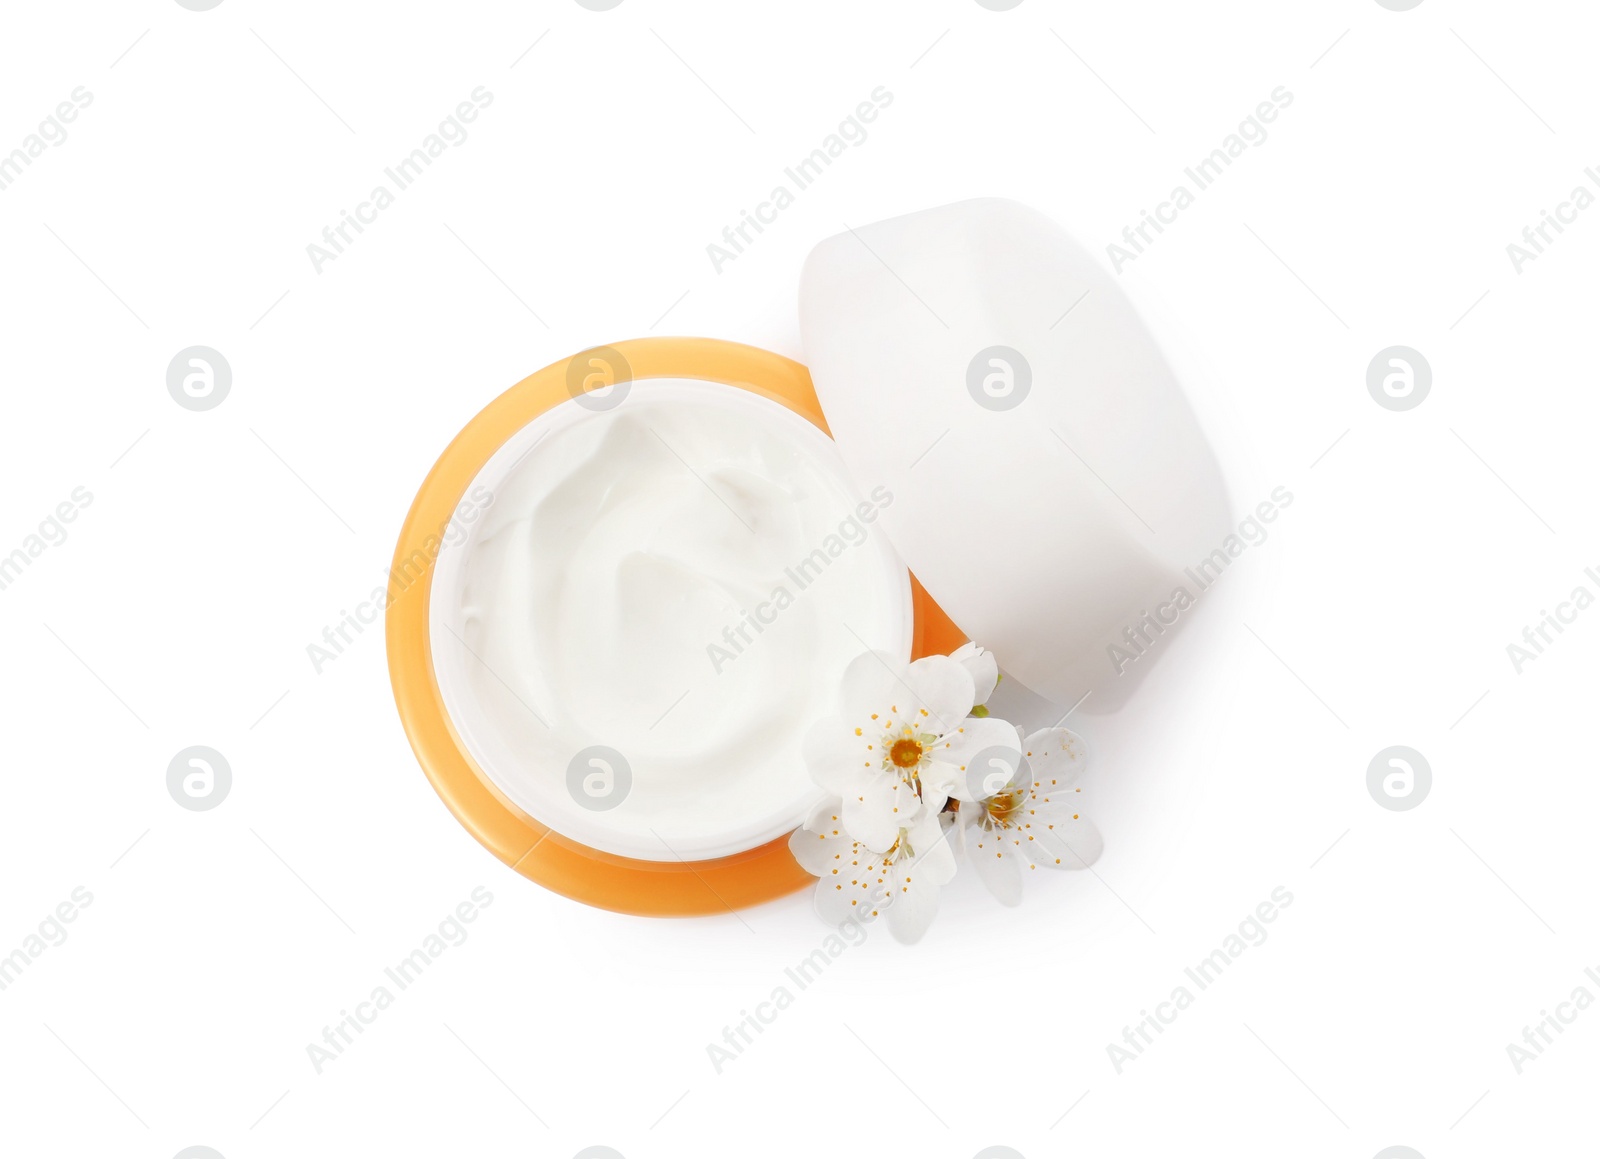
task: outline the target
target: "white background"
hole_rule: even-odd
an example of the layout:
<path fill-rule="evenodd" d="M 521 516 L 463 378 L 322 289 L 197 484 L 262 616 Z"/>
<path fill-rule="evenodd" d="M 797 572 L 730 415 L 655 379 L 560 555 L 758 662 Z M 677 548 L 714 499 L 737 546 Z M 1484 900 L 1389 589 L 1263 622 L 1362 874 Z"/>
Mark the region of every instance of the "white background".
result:
<path fill-rule="evenodd" d="M 94 501 L 0 598 L 7 750 L 0 827 L 0 955 L 14 950 L 79 885 L 95 900 L 0 998 L 0 1151 L 31 1156 L 167 1156 L 200 1143 L 227 1155 L 569 1155 L 599 1143 L 628 1155 L 971 1154 L 1002 1143 L 1028 1156 L 1185 1153 L 1359 1157 L 1402 1143 L 1429 1157 L 1575 1153 L 1591 1131 L 1600 1013 L 1587 1011 L 1519 1076 L 1505 1048 L 1600 966 L 1594 899 L 1594 694 L 1600 611 L 1590 611 L 1518 676 L 1505 648 L 1600 563 L 1593 507 L 1597 210 L 1517 274 L 1504 249 L 1600 164 L 1589 6 L 1433 0 L 1399 13 L 1370 1 L 1135 5 L 822 2 L 787 6 L 630 0 L 602 14 L 563 0 L 448 5 L 231 1 L 199 14 L 167 0 L 8 6 L 0 39 L 0 149 L 11 150 L 79 84 L 94 102 L 0 197 L 4 418 L 0 423 L 0 549 L 8 553 L 80 485 Z M 1253 147 L 1121 277 L 1167 305 L 1214 371 L 1206 399 L 1239 516 L 1281 484 L 1296 496 L 1267 541 L 1235 564 L 1123 713 L 1072 718 L 1092 748 L 1088 800 L 1108 843 L 1096 873 L 1034 879 L 1021 909 L 1000 910 L 965 873 L 919 947 L 875 935 L 845 955 L 720 1075 L 705 1051 L 825 935 L 803 894 L 738 915 L 675 922 L 621 917 L 575 905 L 510 873 L 453 821 L 416 765 L 397 720 L 375 629 L 317 676 L 305 648 L 377 583 L 415 489 L 446 442 L 481 406 L 527 373 L 594 343 L 653 333 L 721 336 L 800 356 L 794 298 L 804 254 L 839 229 L 974 195 L 1007 195 L 1045 210 L 1099 253 L 1280 84 L 1295 100 Z M 704 249 L 880 84 L 894 104 L 753 247 L 717 274 Z M 470 133 L 320 275 L 305 250 L 480 84 L 495 98 Z M 480 885 L 494 904 L 345 1054 L 317 1075 L 305 1050 Z M 1106 1050 L 1280 884 L 1295 902 L 1137 1061 L 1116 1072 Z M 189 813 L 167 796 L 167 761 L 195 743 L 226 754 L 235 783 L 217 810 Z M 1435 385 L 1420 408 L 1393 414 L 1366 393 L 1367 362 L 1397 342 L 1426 355 Z M 1367 795 L 1367 761 L 1393 743 L 1425 753 L 1435 784 L 1420 808 L 1392 813 Z M 224 352 L 235 382 L 218 409 L 193 414 L 166 393 L 167 362 L 194 343 Z"/>

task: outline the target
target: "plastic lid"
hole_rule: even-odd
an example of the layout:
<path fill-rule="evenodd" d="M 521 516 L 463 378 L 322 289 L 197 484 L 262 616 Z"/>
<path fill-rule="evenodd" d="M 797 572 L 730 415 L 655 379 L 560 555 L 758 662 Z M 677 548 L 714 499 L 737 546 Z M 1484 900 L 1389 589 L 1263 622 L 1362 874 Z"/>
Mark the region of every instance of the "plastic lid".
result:
<path fill-rule="evenodd" d="M 811 252 L 802 275 L 800 311 L 804 352 L 827 422 L 861 491 L 884 485 L 894 498 L 879 520 L 909 567 L 961 629 L 998 656 L 1006 670 L 1026 685 L 1066 705 L 1095 690 L 1086 710 L 1118 707 L 1151 665 L 1144 659 L 1179 630 L 1209 576 L 1228 565 L 1229 506 L 1218 464 L 1176 377 L 1126 293 L 1092 255 L 1043 215 L 1012 201 L 970 200 L 854 229 L 824 241 Z"/>

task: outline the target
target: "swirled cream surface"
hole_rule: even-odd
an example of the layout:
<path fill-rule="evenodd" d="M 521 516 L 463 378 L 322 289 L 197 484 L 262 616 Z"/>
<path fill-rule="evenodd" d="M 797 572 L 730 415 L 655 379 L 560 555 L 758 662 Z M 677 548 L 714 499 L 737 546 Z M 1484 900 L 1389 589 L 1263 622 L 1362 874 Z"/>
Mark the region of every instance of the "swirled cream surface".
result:
<path fill-rule="evenodd" d="M 565 402 L 530 423 L 492 458 L 472 484 L 474 521 L 446 541 L 435 566 L 429 616 L 435 673 L 452 722 L 471 756 L 499 793 L 536 820 L 595 849 L 652 861 L 700 860 L 750 849 L 794 829 L 821 796 L 805 769 L 800 743 L 811 723 L 833 711 L 845 666 L 869 647 L 907 656 L 912 628 L 908 574 L 876 524 L 893 495 L 855 493 L 831 440 L 801 416 L 752 392 L 697 380 L 649 379 L 635 382 L 611 410 Z"/>

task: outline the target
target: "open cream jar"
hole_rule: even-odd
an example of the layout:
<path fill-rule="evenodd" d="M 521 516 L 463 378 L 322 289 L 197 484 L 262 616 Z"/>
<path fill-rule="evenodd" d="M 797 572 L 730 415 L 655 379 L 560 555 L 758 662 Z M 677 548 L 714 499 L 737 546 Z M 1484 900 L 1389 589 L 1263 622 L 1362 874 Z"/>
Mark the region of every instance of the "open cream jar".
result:
<path fill-rule="evenodd" d="M 654 338 L 616 343 L 543 368 L 495 399 L 456 436 L 429 472 L 400 531 L 392 567 L 387 627 L 390 676 L 401 721 L 423 770 L 461 824 L 509 867 L 549 888 L 591 905 L 646 916 L 714 913 L 771 900 L 815 881 L 793 859 L 786 839 L 819 793 L 806 774 L 799 738 L 836 696 L 845 664 L 867 646 L 905 657 L 952 650 L 964 639 L 907 571 L 879 528 L 894 502 L 892 487 L 859 492 L 844 473 L 805 366 L 764 350 L 712 339 Z"/>
<path fill-rule="evenodd" d="M 907 656 L 912 630 L 910 579 L 876 522 L 893 497 L 885 487 L 867 498 L 856 494 L 831 440 L 808 420 L 769 398 L 717 382 L 665 378 L 632 381 L 609 395 L 567 399 L 522 427 L 483 465 L 468 490 L 483 509 L 436 561 L 429 616 L 435 676 L 448 713 L 469 754 L 495 788 L 528 816 L 597 850 L 647 861 L 698 861 L 746 851 L 794 830 L 821 797 L 801 759 L 802 740 L 811 722 L 830 713 L 849 660 L 868 648 Z"/>
<path fill-rule="evenodd" d="M 1043 215 L 1012 202 L 981 198 L 851 229 L 816 246 L 801 273 L 799 315 L 808 368 L 764 350 L 706 339 L 642 339 L 594 349 L 536 372 L 490 403 L 450 444 L 424 482 L 398 539 L 387 623 L 391 680 L 407 737 L 434 786 L 464 826 L 517 872 L 585 903 L 642 915 L 712 913 L 770 900 L 813 882 L 785 841 L 819 795 L 806 774 L 803 737 L 831 708 L 849 661 L 870 650 L 905 659 L 954 650 L 971 634 L 998 657 L 1014 686 L 1087 711 L 1116 711 L 1191 620 L 1150 619 L 1177 598 L 1195 561 L 1225 557 L 1231 519 L 1220 467 L 1168 355 L 1128 293 L 1090 252 Z"/>

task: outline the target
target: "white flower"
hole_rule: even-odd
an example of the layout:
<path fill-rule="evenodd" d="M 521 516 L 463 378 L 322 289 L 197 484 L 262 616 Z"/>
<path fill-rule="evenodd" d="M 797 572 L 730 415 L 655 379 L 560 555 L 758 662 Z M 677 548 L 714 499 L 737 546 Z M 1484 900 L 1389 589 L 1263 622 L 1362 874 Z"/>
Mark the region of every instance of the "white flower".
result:
<path fill-rule="evenodd" d="M 1104 844 L 1096 828 L 1082 816 L 1082 792 L 1077 782 L 1086 764 L 1083 740 L 1065 728 L 1048 728 L 1026 737 L 1022 745 L 1024 759 L 1010 783 L 973 805 L 963 804 L 960 809 L 967 846 L 981 878 L 994 896 L 1007 906 L 1020 903 L 1024 866 L 1030 871 L 1038 867 L 1069 869 L 1088 868 L 1101 854 Z"/>
<path fill-rule="evenodd" d="M 998 666 L 993 654 L 974 643 L 969 642 L 950 654 L 951 659 L 961 663 L 973 677 L 975 688 L 974 708 L 986 705 L 998 683 L 1000 676 Z"/>
<path fill-rule="evenodd" d="M 1021 751 L 1016 730 L 1001 720 L 968 718 L 974 703 L 974 680 L 964 664 L 947 656 L 929 656 L 908 665 L 882 653 L 866 653 L 852 661 L 844 675 L 838 715 L 817 723 L 806 737 L 805 756 L 814 780 L 842 800 L 842 826 L 848 835 L 873 850 L 889 851 L 904 830 L 912 830 L 927 817 L 936 818 L 949 796 L 968 801 L 976 796 L 967 786 L 967 764 L 988 750 L 1015 755 Z"/>
<path fill-rule="evenodd" d="M 848 920 L 865 924 L 885 914 L 892 935 L 903 944 L 918 941 L 936 914 L 939 887 L 949 881 L 956 872 L 956 858 L 936 812 L 924 809 L 913 823 L 900 829 L 884 851 L 877 851 L 852 838 L 843 828 L 839 801 L 830 802 L 816 810 L 806 823 L 790 836 L 790 849 L 802 867 L 819 877 L 814 897 L 818 915 L 831 926 Z"/>

